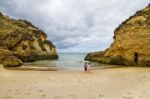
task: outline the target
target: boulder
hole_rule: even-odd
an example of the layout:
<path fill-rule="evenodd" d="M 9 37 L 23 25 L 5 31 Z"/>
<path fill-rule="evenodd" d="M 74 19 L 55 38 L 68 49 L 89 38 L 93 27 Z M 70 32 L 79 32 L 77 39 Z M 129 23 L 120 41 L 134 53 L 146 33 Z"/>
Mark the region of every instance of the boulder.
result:
<path fill-rule="evenodd" d="M 18 54 L 8 50 L 2 49 L 0 49 L 0 64 L 2 64 L 6 67 L 10 67 L 8 66 L 12 67 L 19 66 L 23 65 L 23 62 L 19 59 L 19 55 Z"/>
<path fill-rule="evenodd" d="M 23 62 L 19 59 L 15 57 L 9 57 L 3 61 L 3 66 L 6 67 L 15 67 L 23 65 Z"/>

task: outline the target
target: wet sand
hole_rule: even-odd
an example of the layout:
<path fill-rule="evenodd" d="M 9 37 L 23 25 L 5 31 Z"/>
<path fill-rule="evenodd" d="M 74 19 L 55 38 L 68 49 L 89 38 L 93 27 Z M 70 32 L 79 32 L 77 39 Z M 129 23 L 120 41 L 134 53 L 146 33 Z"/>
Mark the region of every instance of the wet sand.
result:
<path fill-rule="evenodd" d="M 80 71 L 25 71 L 9 70 L 3 69 L 1 65 L 0 68 L 0 99 L 149 99 L 150 97 L 150 85 L 149 87 L 150 81 L 150 68 L 133 67 L 121 68 L 115 68 L 105 69 L 93 70 L 89 73 L 87 73 Z"/>

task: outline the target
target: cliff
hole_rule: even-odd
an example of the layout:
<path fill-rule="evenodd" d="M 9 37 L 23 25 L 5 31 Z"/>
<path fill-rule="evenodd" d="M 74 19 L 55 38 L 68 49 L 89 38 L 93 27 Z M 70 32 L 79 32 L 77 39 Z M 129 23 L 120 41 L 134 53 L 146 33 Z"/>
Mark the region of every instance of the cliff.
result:
<path fill-rule="evenodd" d="M 88 54 L 85 60 L 96 61 L 100 62 L 101 63 L 113 64 L 122 65 L 134 65 L 139 66 L 137 65 L 144 66 L 150 66 L 150 5 L 147 6 L 147 7 L 142 10 L 138 11 L 135 15 L 132 16 L 121 24 L 114 32 L 114 41 L 109 48 L 102 52 L 97 52 Z"/>
<path fill-rule="evenodd" d="M 57 52 L 55 47 L 52 42 L 47 40 L 47 35 L 41 30 L 32 24 L 32 23 L 25 20 L 16 20 L 4 15 L 1 12 L 0 15 L 0 63 L 2 63 L 6 66 L 15 66 L 22 65 L 24 61 L 25 62 L 29 62 L 37 60 L 46 59 L 53 59 L 58 58 Z"/>

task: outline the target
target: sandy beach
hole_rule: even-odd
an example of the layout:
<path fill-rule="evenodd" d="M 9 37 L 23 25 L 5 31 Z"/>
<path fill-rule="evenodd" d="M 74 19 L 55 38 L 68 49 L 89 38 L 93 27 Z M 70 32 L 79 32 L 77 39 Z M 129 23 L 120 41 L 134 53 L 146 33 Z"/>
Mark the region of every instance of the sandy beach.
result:
<path fill-rule="evenodd" d="M 121 68 L 116 68 L 104 69 L 94 70 L 89 73 L 87 73 L 80 71 L 25 71 L 9 70 L 3 69 L 1 65 L 0 68 L 0 99 L 149 99 L 150 97 L 150 85 L 149 87 L 150 81 L 150 68 L 133 67 Z"/>

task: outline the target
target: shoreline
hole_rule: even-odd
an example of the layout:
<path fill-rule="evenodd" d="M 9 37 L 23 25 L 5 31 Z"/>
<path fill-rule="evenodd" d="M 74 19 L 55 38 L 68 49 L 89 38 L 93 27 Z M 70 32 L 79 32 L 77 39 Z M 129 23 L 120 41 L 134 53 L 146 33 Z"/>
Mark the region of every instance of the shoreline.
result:
<path fill-rule="evenodd" d="M 81 71 L 79 72 L 84 71 L 84 67 L 82 68 L 61 68 L 50 66 L 52 67 L 42 66 L 35 66 L 31 65 L 33 66 L 27 65 L 25 65 L 17 67 L 3 67 L 2 63 L 1 65 L 0 63 L 0 67 L 6 69 L 7 70 L 11 70 L 18 71 L 16 70 L 21 71 Z M 146 66 L 127 66 L 117 65 L 103 64 L 99 64 L 99 66 L 96 66 L 89 69 L 92 71 L 103 69 L 107 69 L 120 68 L 129 68 L 127 67 L 135 68 L 133 67 L 138 68 L 150 68 L 150 67 Z"/>
<path fill-rule="evenodd" d="M 23 71 L 84 71 L 84 68 L 64 68 L 50 67 L 44 67 L 40 66 L 42 67 L 36 66 L 38 67 L 34 66 L 26 66 L 22 65 L 24 66 L 14 67 L 3 67 L 0 63 L 0 66 L 7 70 L 14 70 L 18 71 L 16 70 Z M 125 68 L 125 66 L 110 65 L 106 66 L 101 66 L 93 67 L 89 70 L 97 70 L 102 69 L 117 68 Z M 102 63 L 101 65 L 103 65 Z"/>

